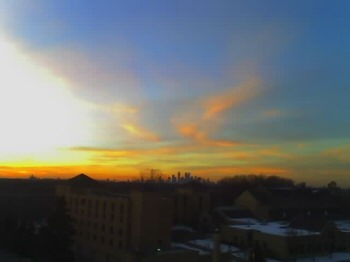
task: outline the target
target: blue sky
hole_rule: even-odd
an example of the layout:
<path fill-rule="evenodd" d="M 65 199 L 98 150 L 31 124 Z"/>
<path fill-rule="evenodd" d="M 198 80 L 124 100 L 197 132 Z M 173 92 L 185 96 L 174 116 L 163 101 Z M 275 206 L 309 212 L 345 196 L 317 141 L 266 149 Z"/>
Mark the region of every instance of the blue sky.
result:
<path fill-rule="evenodd" d="M 87 138 L 61 145 L 59 154 L 78 155 L 80 165 L 101 177 L 126 176 L 145 168 L 158 167 L 168 173 L 186 170 L 215 179 L 239 173 L 270 173 L 321 184 L 333 178 L 347 184 L 350 165 L 349 158 L 344 155 L 350 153 L 349 86 L 350 20 L 348 16 L 350 5 L 347 1 L 131 1 L 50 1 L 31 0 L 26 2 L 15 0 L 0 3 L 0 26 L 5 38 L 15 46 L 18 53 L 28 58 L 35 67 L 43 68 L 66 83 L 64 89 L 84 107 L 84 126 L 89 134 Z M 33 172 L 49 175 L 48 163 L 38 161 Z M 20 164 L 25 156 L 16 157 L 16 165 L 27 170 L 26 166 Z M 58 167 L 65 167 L 65 172 L 76 164 L 63 162 Z M 6 159 L 3 166 L 14 172 Z M 79 130 L 75 130 L 74 136 L 79 136 Z M 3 85 L 2 92 L 8 88 Z M 120 154 L 121 159 L 114 161 Z"/>

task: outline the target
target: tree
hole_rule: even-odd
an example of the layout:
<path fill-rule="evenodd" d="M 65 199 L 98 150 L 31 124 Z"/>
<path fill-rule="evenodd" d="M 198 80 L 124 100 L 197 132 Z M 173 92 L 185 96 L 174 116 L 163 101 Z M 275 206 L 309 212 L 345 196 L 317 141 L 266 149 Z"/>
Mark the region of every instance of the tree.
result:
<path fill-rule="evenodd" d="M 145 182 L 149 182 L 153 183 L 156 182 L 160 182 L 164 181 L 164 175 L 161 170 L 151 168 L 153 169 L 146 169 L 141 171 L 140 174 L 140 181 Z"/>
<path fill-rule="evenodd" d="M 52 215 L 48 220 L 48 225 L 41 228 L 38 237 L 38 244 L 37 261 L 44 261 L 59 262 L 63 261 L 68 262 L 75 260 L 73 254 L 71 250 L 72 242 L 72 237 L 74 233 L 72 221 L 68 215 L 66 206 L 66 202 L 64 198 L 56 198 L 55 209 Z"/>
<path fill-rule="evenodd" d="M 248 174 L 250 175 L 239 175 L 228 177 L 223 178 L 218 181 L 218 184 L 224 186 L 234 187 L 244 189 L 246 189 L 258 186 L 275 187 L 293 187 L 294 185 L 294 181 L 290 179 L 276 176 L 257 175 L 253 174 Z"/>

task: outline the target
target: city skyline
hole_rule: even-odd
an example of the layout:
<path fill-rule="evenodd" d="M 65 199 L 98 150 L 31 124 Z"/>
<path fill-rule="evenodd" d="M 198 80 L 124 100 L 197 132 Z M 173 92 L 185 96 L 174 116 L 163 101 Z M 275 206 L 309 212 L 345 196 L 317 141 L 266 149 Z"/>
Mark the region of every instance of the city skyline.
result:
<path fill-rule="evenodd" d="M 348 1 L 296 1 L 290 2 L 268 1 L 154 1 L 148 2 L 108 1 L 76 1 L 30 0 L 26 2 L 15 0 L 0 2 L 0 67 L 2 71 L 0 103 L 0 118 L 2 122 L 0 134 L 0 177 L 27 177 L 32 174 L 41 177 L 70 177 L 74 174 L 85 173 L 97 178 L 123 179 L 138 176 L 141 170 L 152 168 L 160 169 L 168 176 L 182 170 L 214 181 L 226 176 L 251 173 L 281 176 L 322 186 L 333 180 L 340 185 L 349 186 L 350 161 L 349 82 L 347 75 L 349 68 L 350 43 L 348 11 L 350 7 Z"/>

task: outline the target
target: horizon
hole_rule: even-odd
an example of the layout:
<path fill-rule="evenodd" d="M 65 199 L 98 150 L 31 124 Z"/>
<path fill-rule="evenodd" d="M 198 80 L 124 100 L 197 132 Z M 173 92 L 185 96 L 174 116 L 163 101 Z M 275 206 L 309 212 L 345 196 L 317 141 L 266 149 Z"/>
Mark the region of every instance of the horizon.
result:
<path fill-rule="evenodd" d="M 25 2 L 14 0 L 0 3 L 0 65 L 1 71 L 0 118 L 2 122 L 0 134 L 0 177 L 25 178 L 30 176 L 67 178 L 83 172 L 99 179 L 122 179 L 128 177 L 137 177 L 142 170 L 156 168 L 169 175 L 185 169 L 195 175 L 215 181 L 223 177 L 245 174 L 276 175 L 312 185 L 325 185 L 332 180 L 342 187 L 350 186 L 350 165 L 349 78 L 350 36 L 347 31 L 350 24 L 347 11 L 350 7 L 348 1 L 298 1 L 290 2 L 268 1 L 186 1 L 154 2 L 102 1 L 78 1 L 30 0 Z"/>

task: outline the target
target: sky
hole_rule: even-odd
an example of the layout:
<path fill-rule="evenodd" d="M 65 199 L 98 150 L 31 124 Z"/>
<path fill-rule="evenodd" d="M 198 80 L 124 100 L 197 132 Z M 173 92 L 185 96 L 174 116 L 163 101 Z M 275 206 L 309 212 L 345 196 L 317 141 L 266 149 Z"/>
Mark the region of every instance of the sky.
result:
<path fill-rule="evenodd" d="M 83 172 L 97 179 L 124 179 L 136 177 L 144 170 L 155 168 L 169 176 L 180 171 L 214 180 L 238 174 L 255 174 L 276 175 L 316 185 L 324 185 L 333 180 L 341 186 L 350 186 L 350 38 L 350 1 L 276 1 L 188 0 L 184 1 L 42 0 L 0 0 L 0 156 L 0 177 L 27 177 L 32 174 L 41 177 L 67 178 Z"/>

